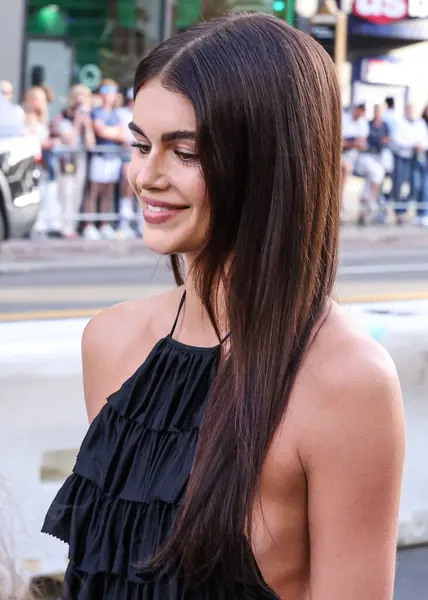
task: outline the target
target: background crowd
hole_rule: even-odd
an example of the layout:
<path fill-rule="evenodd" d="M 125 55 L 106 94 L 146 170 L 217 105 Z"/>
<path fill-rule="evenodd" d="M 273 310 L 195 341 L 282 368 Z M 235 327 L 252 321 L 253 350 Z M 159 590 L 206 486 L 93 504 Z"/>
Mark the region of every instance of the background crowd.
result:
<path fill-rule="evenodd" d="M 396 223 L 401 226 L 409 220 L 411 203 L 416 203 L 416 213 L 410 222 L 417 226 L 428 227 L 428 106 L 420 117 L 411 104 L 406 104 L 404 116 L 396 111 L 394 98 L 387 97 L 384 106 L 378 105 L 374 107 L 373 119 L 369 121 L 366 117 L 366 104 L 357 104 L 349 111 L 344 111 L 342 123 L 343 138 L 342 183 L 343 189 L 351 174 L 364 177 L 366 181 L 360 203 L 359 223 L 364 224 L 373 217 L 379 222 L 386 218 L 386 205 L 388 201 L 393 205 Z"/>
<path fill-rule="evenodd" d="M 22 106 L 15 105 L 15 109 L 22 122 L 23 134 L 35 135 L 40 140 L 42 151 L 40 163 L 42 168 L 40 213 L 33 234 L 73 238 L 79 235 L 91 240 L 135 237 L 142 234 L 142 216 L 128 183 L 127 171 L 131 156 L 130 145 L 132 136 L 127 126 L 132 119 L 133 90 L 129 88 L 121 91 L 115 81 L 105 78 L 96 94 L 80 83 L 72 87 L 63 110 L 49 119 L 49 105 L 53 99 L 51 90 L 46 86 L 31 87 L 25 94 Z M 13 104 L 14 89 L 8 81 L 0 81 L 0 92 Z"/>
<path fill-rule="evenodd" d="M 42 148 L 41 206 L 39 216 L 34 228 L 34 235 L 73 238 L 80 236 L 90 240 L 138 237 L 142 234 L 143 221 L 140 207 L 134 198 L 128 182 L 127 171 L 131 156 L 131 139 L 128 124 L 132 119 L 133 91 L 130 87 L 121 91 L 114 80 L 104 79 L 96 94 L 80 83 L 72 87 L 63 110 L 49 119 L 49 104 L 53 101 L 52 91 L 46 86 L 31 87 L 25 94 L 22 106 L 14 105 L 17 115 L 21 119 L 24 132 L 38 137 Z M 404 114 L 398 114 L 393 97 L 385 98 L 385 104 L 374 106 L 373 119 L 368 119 L 365 104 L 358 104 L 344 111 L 342 121 L 343 143 L 342 172 L 342 194 L 351 175 L 365 178 L 365 183 L 360 201 L 359 223 L 384 222 L 388 216 L 388 205 L 393 206 L 393 214 L 397 224 L 407 223 L 428 228 L 428 106 L 420 117 L 411 104 L 406 105 Z M 0 93 L 13 104 L 14 92 L 12 85 L 6 81 L 0 81 Z M 416 203 L 416 212 L 410 209 Z"/>

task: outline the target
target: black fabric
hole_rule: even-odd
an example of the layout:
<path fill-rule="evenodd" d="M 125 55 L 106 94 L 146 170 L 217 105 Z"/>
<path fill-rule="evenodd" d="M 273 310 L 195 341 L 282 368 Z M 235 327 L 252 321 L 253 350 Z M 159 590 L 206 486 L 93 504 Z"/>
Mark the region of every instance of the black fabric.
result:
<path fill-rule="evenodd" d="M 277 596 L 255 580 L 230 586 L 215 576 L 198 589 L 186 590 L 178 573 L 159 576 L 147 573 L 141 566 L 169 536 L 185 490 L 193 462 L 199 429 L 211 384 L 217 370 L 220 346 L 213 348 L 197 348 L 180 343 L 168 335 L 157 343 L 143 365 L 111 396 L 91 425 L 81 447 L 72 475 L 65 482 L 48 511 L 42 530 L 69 544 L 69 564 L 65 578 L 65 599 L 71 600 L 274 600 Z"/>

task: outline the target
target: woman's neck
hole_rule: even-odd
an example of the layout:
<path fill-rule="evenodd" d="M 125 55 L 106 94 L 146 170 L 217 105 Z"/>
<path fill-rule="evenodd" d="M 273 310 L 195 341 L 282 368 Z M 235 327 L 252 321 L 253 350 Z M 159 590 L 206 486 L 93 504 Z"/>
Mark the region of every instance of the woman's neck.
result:
<path fill-rule="evenodd" d="M 219 341 L 207 312 L 196 290 L 196 283 L 194 279 L 194 275 L 191 268 L 194 260 L 194 258 L 185 255 L 185 284 L 186 296 L 184 308 L 178 327 L 186 338 L 190 340 L 195 340 L 195 345 L 216 345 Z M 225 289 L 222 283 L 220 283 L 216 297 L 213 299 L 216 316 L 222 339 L 228 332 L 228 328 L 226 314 Z"/>

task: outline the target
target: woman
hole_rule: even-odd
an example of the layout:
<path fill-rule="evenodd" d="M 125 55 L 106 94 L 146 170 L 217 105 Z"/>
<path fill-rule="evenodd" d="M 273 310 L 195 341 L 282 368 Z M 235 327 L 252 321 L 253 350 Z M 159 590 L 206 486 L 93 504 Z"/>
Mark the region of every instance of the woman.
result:
<path fill-rule="evenodd" d="M 69 238 L 76 237 L 77 216 L 82 202 L 87 168 L 86 151 L 92 148 L 95 143 L 95 138 L 90 117 L 91 99 L 91 92 L 86 86 L 80 84 L 73 86 L 70 92 L 66 109 L 57 115 L 52 126 L 59 136 L 64 147 L 60 154 L 59 161 L 58 186 L 58 192 L 63 208 L 63 236 Z"/>
<path fill-rule="evenodd" d="M 45 91 L 40 87 L 34 86 L 27 91 L 24 97 L 24 110 L 26 118 L 26 122 L 27 128 L 31 130 L 32 133 L 39 136 L 40 140 L 44 141 L 49 136 L 48 117 L 48 104 Z"/>
<path fill-rule="evenodd" d="M 392 598 L 398 509 L 403 458 L 403 416 L 396 370 L 384 350 L 362 332 L 351 327 L 331 297 L 336 268 L 339 212 L 341 129 L 340 98 L 333 62 L 314 40 L 272 17 L 253 13 L 205 22 L 163 43 L 141 62 L 136 73 L 133 124 L 135 147 L 130 167 L 130 182 L 144 209 L 146 244 L 158 253 L 171 256 L 178 287 L 164 295 L 112 307 L 90 321 L 83 338 L 84 384 L 90 427 L 73 472 L 47 514 L 43 530 L 70 543 L 70 563 L 66 576 L 68 597 L 74 600 L 110 599 L 257 600 L 343 600 Z"/>
<path fill-rule="evenodd" d="M 41 202 L 39 215 L 34 230 L 38 233 L 58 235 L 61 229 L 61 207 L 58 200 L 57 179 L 57 167 L 56 156 L 53 151 L 61 141 L 49 126 L 48 113 L 48 99 L 46 90 L 41 87 L 36 86 L 29 89 L 26 93 L 24 99 L 25 120 L 27 132 L 37 137 L 41 143 L 44 168 L 41 181 Z"/>
<path fill-rule="evenodd" d="M 120 183 L 119 214 L 120 218 L 118 232 L 123 238 L 132 238 L 136 237 L 136 233 L 133 227 L 133 223 L 135 215 L 133 192 L 129 180 L 128 173 L 132 155 L 131 146 L 133 139 L 133 135 L 128 126 L 132 120 L 134 101 L 132 88 L 126 89 L 126 105 L 118 109 L 121 122 L 126 133 L 126 139 L 124 139 L 122 155 L 122 171 Z"/>
<path fill-rule="evenodd" d="M 118 87 L 116 82 L 110 79 L 106 79 L 101 82 L 100 93 L 103 103 L 101 107 L 92 109 L 91 120 L 95 135 L 96 149 L 90 159 L 88 187 L 83 206 L 83 213 L 93 215 L 96 211 L 97 199 L 100 199 L 100 212 L 104 215 L 110 216 L 112 213 L 115 187 L 120 179 L 122 165 L 121 156 L 121 147 L 125 134 L 125 130 L 121 123 L 118 110 L 115 106 L 117 98 Z M 98 230 L 91 220 L 84 224 L 82 236 L 87 239 L 95 241 L 101 238 L 108 240 L 115 239 L 116 234 L 109 222 L 103 221 Z"/>

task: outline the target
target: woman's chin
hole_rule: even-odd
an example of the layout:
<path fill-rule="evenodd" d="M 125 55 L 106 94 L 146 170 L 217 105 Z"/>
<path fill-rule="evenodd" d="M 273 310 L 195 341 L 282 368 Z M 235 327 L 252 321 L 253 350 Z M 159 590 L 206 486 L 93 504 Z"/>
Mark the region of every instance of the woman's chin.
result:
<path fill-rule="evenodd" d="M 165 256 L 176 254 L 189 254 L 198 253 L 200 246 L 194 248 L 194 245 L 190 243 L 188 239 L 178 239 L 170 234 L 152 231 L 145 225 L 143 229 L 143 240 L 146 246 L 156 253 Z"/>
<path fill-rule="evenodd" d="M 143 232 L 143 240 L 148 248 L 157 254 L 166 256 L 174 254 L 181 254 L 183 251 L 183 245 L 174 243 L 169 239 L 162 239 L 157 236 L 146 235 L 146 232 Z"/>

